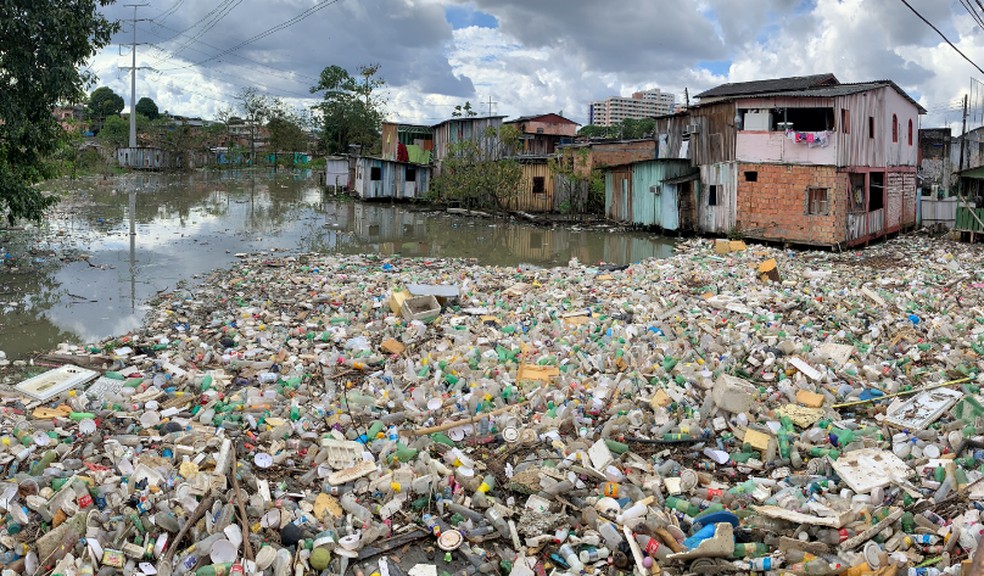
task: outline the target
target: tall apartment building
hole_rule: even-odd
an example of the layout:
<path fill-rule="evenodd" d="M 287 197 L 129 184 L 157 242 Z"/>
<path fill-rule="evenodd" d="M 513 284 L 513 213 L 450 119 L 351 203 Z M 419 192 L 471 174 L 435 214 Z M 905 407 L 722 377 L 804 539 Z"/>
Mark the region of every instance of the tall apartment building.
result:
<path fill-rule="evenodd" d="M 659 88 L 633 93 L 630 98 L 622 97 L 611 97 L 605 100 L 592 102 L 589 111 L 589 123 L 598 126 L 607 126 L 617 124 L 627 118 L 645 118 L 671 114 L 675 109 L 675 95 L 663 92 Z"/>

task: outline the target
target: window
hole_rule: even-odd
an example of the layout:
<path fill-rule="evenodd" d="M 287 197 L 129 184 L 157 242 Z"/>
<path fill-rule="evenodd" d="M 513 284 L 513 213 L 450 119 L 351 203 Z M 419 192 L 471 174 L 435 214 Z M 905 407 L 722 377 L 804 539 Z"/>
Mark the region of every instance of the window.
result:
<path fill-rule="evenodd" d="M 757 171 L 745 171 L 744 173 L 745 181 L 748 182 L 757 182 L 757 175 L 758 175 Z"/>
<path fill-rule="evenodd" d="M 864 194 L 865 186 L 865 174 L 861 173 L 849 173 L 850 182 L 849 211 L 853 213 L 864 212 L 865 200 Z"/>
<path fill-rule="evenodd" d="M 841 111 L 841 132 L 846 134 L 850 133 L 850 129 L 849 125 L 850 121 L 850 117 L 849 110 L 842 108 Z"/>
<path fill-rule="evenodd" d="M 869 176 L 869 191 L 868 212 L 872 212 L 884 208 L 884 188 L 885 174 L 881 172 L 872 172 Z"/>
<path fill-rule="evenodd" d="M 899 135 L 899 128 L 897 115 L 893 114 L 892 117 L 892 142 L 897 144 Z"/>
<path fill-rule="evenodd" d="M 370 176 L 371 181 L 381 181 L 381 167 L 375 167 L 371 167 Z"/>
<path fill-rule="evenodd" d="M 908 136 L 907 134 L 908 145 L 911 146 L 913 145 L 913 122 L 911 118 L 908 121 Z"/>
<path fill-rule="evenodd" d="M 829 188 L 811 187 L 807 187 L 807 214 L 812 215 L 827 215 L 829 212 Z"/>
<path fill-rule="evenodd" d="M 783 131 L 787 128 L 799 131 L 821 131 L 833 129 L 835 117 L 833 108 L 780 108 L 772 110 L 772 131 Z"/>
<path fill-rule="evenodd" d="M 709 185 L 708 200 L 708 206 L 718 206 L 718 194 L 720 185 L 711 184 L 713 185 Z"/>
<path fill-rule="evenodd" d="M 405 174 L 405 182 L 416 182 L 416 168 L 412 167 L 406 167 Z"/>
<path fill-rule="evenodd" d="M 873 116 L 869 116 L 868 121 L 868 135 L 869 139 L 875 139 L 875 120 Z"/>
<path fill-rule="evenodd" d="M 545 177 L 541 176 L 533 177 L 532 188 L 532 194 L 545 194 Z"/>

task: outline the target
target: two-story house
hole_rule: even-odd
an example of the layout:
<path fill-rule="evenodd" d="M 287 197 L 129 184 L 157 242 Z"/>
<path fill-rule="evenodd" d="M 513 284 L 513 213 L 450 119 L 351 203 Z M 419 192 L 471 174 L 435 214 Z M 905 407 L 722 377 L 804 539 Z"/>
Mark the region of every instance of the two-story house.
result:
<path fill-rule="evenodd" d="M 749 238 L 826 246 L 856 245 L 916 224 L 916 184 L 919 115 L 927 112 L 891 80 L 842 84 L 831 74 L 724 84 L 697 95 L 699 103 L 689 109 L 690 121 L 686 126 L 693 164 L 700 168 L 700 188 L 697 203 L 698 230 L 718 234 L 736 231 Z"/>

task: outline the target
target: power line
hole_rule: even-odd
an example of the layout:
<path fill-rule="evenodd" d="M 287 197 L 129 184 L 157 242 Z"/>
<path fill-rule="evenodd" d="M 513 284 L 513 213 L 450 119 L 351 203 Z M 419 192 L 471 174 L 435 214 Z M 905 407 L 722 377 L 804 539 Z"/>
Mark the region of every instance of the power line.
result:
<path fill-rule="evenodd" d="M 981 15 L 977 13 L 976 8 L 975 10 L 972 3 L 971 5 L 971 0 L 960 0 L 960 1 L 964 8 L 971 16 L 980 28 L 984 31 L 984 19 L 982 19 Z"/>
<path fill-rule="evenodd" d="M 242 2 L 242 0 L 225 0 L 204 17 L 198 22 L 203 24 L 201 29 L 197 31 L 194 35 L 188 38 L 183 44 L 173 51 L 173 54 L 177 55 L 185 49 L 191 44 L 203 36 L 206 32 L 210 30 Z M 204 21 L 212 17 L 208 23 Z"/>
<path fill-rule="evenodd" d="M 217 59 L 255 42 L 292 26 L 319 11 L 327 7 L 336 4 L 342 0 L 321 0 L 319 3 L 300 13 L 296 16 L 261 33 L 209 58 L 191 65 L 198 66 Z"/>
<path fill-rule="evenodd" d="M 281 71 L 270 66 L 244 56 L 236 54 L 234 57 L 269 70 L 268 75 L 276 76 L 292 82 L 298 82 L 298 78 L 308 81 L 312 83 L 317 83 L 317 79 L 313 77 L 301 74 L 285 74 Z M 162 57 L 155 57 L 156 63 L 163 63 L 176 57 L 159 44 L 155 43 L 150 46 L 166 55 Z M 163 69 L 159 72 L 169 72 L 187 69 L 183 66 L 175 66 L 177 67 Z M 202 41 L 197 43 L 214 50 L 219 50 L 221 49 Z M 226 61 L 228 65 L 246 67 L 242 64 L 238 64 L 234 62 Z M 205 54 L 203 50 L 192 48 L 194 52 Z M 174 30 L 166 26 L 161 25 L 162 28 L 169 30 Z"/>
<path fill-rule="evenodd" d="M 905 0 L 899 0 L 910 10 L 925 23 L 933 29 L 944 41 L 982 74 L 984 74 L 984 70 L 968 57 L 955 45 L 934 25 Z"/>
<path fill-rule="evenodd" d="M 151 19 L 153 20 L 164 20 L 172 14 L 183 4 L 185 0 L 177 0 L 173 6 L 169 9 L 162 13 Z"/>

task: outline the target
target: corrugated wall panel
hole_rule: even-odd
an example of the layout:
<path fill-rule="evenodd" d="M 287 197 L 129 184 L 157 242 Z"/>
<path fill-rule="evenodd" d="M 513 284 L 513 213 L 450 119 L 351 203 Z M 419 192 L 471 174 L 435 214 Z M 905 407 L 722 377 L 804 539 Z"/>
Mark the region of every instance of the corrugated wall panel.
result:
<path fill-rule="evenodd" d="M 733 162 L 701 166 L 701 180 L 702 184 L 699 197 L 697 229 L 701 232 L 719 234 L 725 234 L 735 227 L 736 214 L 737 164 Z M 715 199 L 715 205 L 710 205 L 711 191 L 711 186 L 716 186 Z"/>
<path fill-rule="evenodd" d="M 528 212 L 548 212 L 554 209 L 554 175 L 547 163 L 521 163 L 522 178 L 517 195 L 508 202 L 509 209 Z M 543 178 L 543 193 L 534 193 L 534 178 Z"/>

